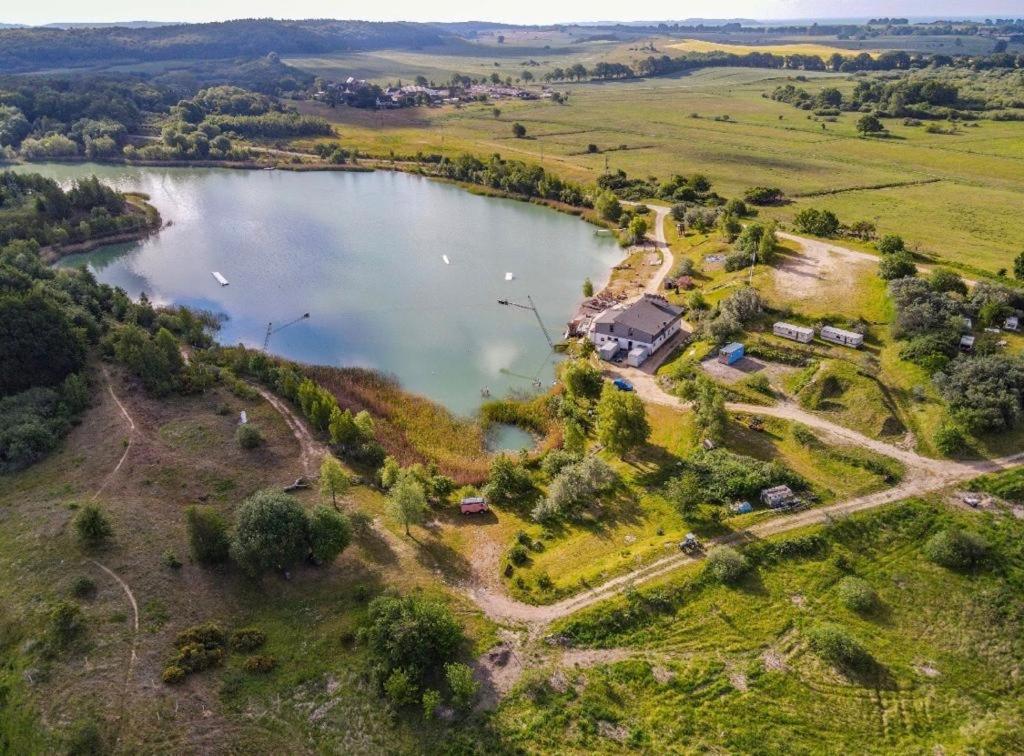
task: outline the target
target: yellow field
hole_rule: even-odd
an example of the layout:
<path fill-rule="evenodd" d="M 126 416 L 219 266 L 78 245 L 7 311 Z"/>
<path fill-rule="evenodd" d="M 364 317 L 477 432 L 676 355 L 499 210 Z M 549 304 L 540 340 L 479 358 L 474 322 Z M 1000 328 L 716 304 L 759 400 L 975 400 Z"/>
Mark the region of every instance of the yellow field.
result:
<path fill-rule="evenodd" d="M 750 45 L 712 42 L 707 40 L 691 39 L 681 41 L 667 46 L 672 49 L 684 52 L 723 52 L 741 55 L 753 52 L 769 53 L 778 55 L 797 54 L 828 57 L 837 52 L 844 55 L 850 56 L 866 52 L 874 57 L 881 52 L 877 50 L 858 50 L 854 51 L 822 44 L 802 43 L 796 43 L 761 45 Z"/>

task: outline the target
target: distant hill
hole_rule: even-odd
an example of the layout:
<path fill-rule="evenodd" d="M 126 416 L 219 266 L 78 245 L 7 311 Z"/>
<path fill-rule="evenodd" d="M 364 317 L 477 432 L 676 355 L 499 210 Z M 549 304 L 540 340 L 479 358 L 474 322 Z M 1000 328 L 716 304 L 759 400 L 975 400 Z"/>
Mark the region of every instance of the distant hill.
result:
<path fill-rule="evenodd" d="M 76 28 L 0 28 L 0 72 L 28 72 L 46 69 L 158 60 L 205 60 L 260 57 L 272 52 L 283 54 L 308 54 L 393 48 L 411 49 L 444 44 L 456 36 L 435 26 L 415 23 L 320 20 L 293 21 L 248 19 L 206 24 L 177 24 L 130 28 L 119 26 Z"/>
<path fill-rule="evenodd" d="M 135 21 L 111 22 L 56 22 L 43 25 L 39 28 L 74 29 L 97 28 L 157 28 L 167 26 L 182 25 L 182 22 L 165 22 L 139 20 Z"/>

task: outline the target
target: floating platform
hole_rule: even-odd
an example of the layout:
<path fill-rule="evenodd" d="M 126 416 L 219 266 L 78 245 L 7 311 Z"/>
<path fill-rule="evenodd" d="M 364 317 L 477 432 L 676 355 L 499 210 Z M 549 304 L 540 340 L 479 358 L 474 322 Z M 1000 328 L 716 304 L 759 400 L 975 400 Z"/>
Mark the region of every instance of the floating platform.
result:
<path fill-rule="evenodd" d="M 225 286 L 229 285 L 229 281 L 218 271 L 213 271 L 212 275 L 215 279 L 221 286 Z"/>
<path fill-rule="evenodd" d="M 514 280 L 515 276 L 512 272 L 507 272 L 506 271 L 504 280 L 506 281 L 510 281 Z"/>
<path fill-rule="evenodd" d="M 446 265 L 450 265 L 451 263 L 449 258 L 446 254 L 442 254 L 442 259 Z"/>

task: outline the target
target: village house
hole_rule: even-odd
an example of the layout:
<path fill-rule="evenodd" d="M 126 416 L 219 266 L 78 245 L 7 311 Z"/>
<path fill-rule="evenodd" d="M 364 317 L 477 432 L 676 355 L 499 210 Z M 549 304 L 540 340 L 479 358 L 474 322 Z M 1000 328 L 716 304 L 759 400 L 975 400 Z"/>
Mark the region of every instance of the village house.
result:
<path fill-rule="evenodd" d="M 593 320 L 589 336 L 602 355 L 615 356 L 619 350 L 626 350 L 630 365 L 639 366 L 657 350 L 679 332 L 683 309 L 671 304 L 664 298 L 653 294 L 644 294 L 640 299 L 628 305 L 620 305 L 607 309 Z"/>

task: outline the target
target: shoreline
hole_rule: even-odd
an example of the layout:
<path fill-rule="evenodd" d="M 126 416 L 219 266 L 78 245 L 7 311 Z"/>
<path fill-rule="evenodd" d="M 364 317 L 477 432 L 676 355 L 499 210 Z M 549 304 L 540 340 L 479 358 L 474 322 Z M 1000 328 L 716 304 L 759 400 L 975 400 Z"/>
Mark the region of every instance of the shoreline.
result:
<path fill-rule="evenodd" d="M 91 252 L 103 247 L 139 241 L 159 232 L 164 226 L 159 210 L 139 193 L 125 192 L 127 205 L 132 209 L 128 212 L 143 214 L 147 220 L 146 225 L 140 229 L 109 234 L 82 241 L 56 246 L 50 244 L 39 248 L 40 259 L 47 265 L 52 265 L 69 256 Z"/>

